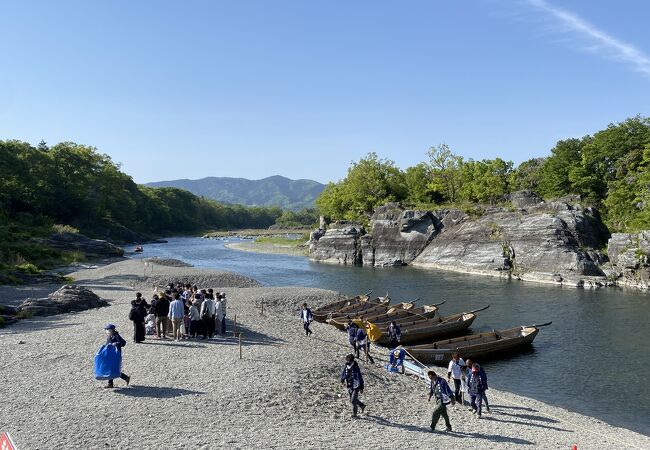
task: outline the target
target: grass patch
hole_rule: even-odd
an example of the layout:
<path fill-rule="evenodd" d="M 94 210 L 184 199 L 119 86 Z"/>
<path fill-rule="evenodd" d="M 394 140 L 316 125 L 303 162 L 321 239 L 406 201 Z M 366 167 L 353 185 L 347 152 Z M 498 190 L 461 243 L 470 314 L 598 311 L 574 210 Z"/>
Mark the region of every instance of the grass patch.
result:
<path fill-rule="evenodd" d="M 296 237 L 276 236 L 269 236 L 259 237 L 255 239 L 255 243 L 266 244 L 282 245 L 289 246 L 299 246 L 305 243 L 309 238 L 309 234 L 302 234 Z"/>
<path fill-rule="evenodd" d="M 20 319 L 27 319 L 33 317 L 34 315 L 32 312 L 28 311 L 18 311 L 20 312 L 16 313 L 15 318 Z"/>

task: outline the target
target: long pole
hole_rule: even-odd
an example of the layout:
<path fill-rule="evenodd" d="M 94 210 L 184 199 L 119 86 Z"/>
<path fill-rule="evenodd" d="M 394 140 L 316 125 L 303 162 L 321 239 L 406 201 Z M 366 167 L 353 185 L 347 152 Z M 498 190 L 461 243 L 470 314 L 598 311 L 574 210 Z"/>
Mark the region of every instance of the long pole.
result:
<path fill-rule="evenodd" d="M 239 359 L 242 359 L 242 333 L 239 333 Z"/>
<path fill-rule="evenodd" d="M 233 335 L 234 338 L 236 336 L 237 324 L 237 317 L 235 313 L 234 318 Z"/>

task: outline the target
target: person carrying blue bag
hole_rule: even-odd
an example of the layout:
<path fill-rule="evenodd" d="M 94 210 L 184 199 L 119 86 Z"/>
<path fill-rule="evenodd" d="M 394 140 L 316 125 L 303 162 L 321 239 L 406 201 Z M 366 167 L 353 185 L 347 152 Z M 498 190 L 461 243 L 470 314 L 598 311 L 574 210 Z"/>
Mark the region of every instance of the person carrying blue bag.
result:
<path fill-rule="evenodd" d="M 124 380 L 128 386 L 130 382 L 130 377 L 121 371 L 121 358 L 122 360 L 121 350 L 126 344 L 126 340 L 122 338 L 116 329 L 115 325 L 111 324 L 107 324 L 104 328 L 107 334 L 106 343 L 100 348 L 95 357 L 95 378 L 102 380 L 108 380 L 107 384 L 104 388 L 114 388 L 113 379 L 120 378 Z"/>

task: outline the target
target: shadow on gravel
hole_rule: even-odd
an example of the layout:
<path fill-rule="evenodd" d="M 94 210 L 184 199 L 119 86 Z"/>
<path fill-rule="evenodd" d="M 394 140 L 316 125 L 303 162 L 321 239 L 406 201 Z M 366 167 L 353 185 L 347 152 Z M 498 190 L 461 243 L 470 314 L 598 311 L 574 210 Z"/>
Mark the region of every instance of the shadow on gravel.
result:
<path fill-rule="evenodd" d="M 130 387 L 115 389 L 114 392 L 125 396 L 140 398 L 155 398 L 159 399 L 172 398 L 190 395 L 205 395 L 205 392 L 195 391 L 180 388 L 176 388 L 153 386 L 131 385 Z"/>
<path fill-rule="evenodd" d="M 492 404 L 491 407 L 492 409 L 496 408 L 501 409 L 510 409 L 527 411 L 534 412 L 538 412 L 538 410 L 531 408 L 527 407 L 513 406 L 500 405 Z"/>
<path fill-rule="evenodd" d="M 181 342 L 175 342 L 171 340 L 146 340 L 138 344 L 153 345 L 167 346 L 187 348 L 206 348 L 206 345 L 201 345 L 194 343 L 189 343 L 192 341 L 185 340 Z"/>
<path fill-rule="evenodd" d="M 535 443 L 524 439 L 506 436 L 485 434 L 476 432 L 463 432 L 453 431 L 447 433 L 450 435 L 456 437 L 463 438 L 482 439 L 498 443 L 509 443 L 521 445 L 535 445 Z"/>
<path fill-rule="evenodd" d="M 119 284 L 128 284 L 132 286 L 141 284 L 147 280 L 146 276 L 142 276 L 131 274 L 123 274 L 121 275 L 112 275 L 108 276 L 98 279 L 93 279 L 90 284 L 95 285 L 104 289 L 103 286 Z M 79 284 L 86 285 L 85 280 L 81 279 L 76 283 Z M 128 287 L 123 289 L 128 290 Z"/>
<path fill-rule="evenodd" d="M 486 417 L 485 414 L 482 418 L 482 420 L 506 423 L 525 426 L 542 428 L 556 431 L 567 432 L 574 432 L 571 430 L 550 426 L 544 425 L 536 423 L 526 422 L 513 420 L 499 419 L 492 417 Z"/>
<path fill-rule="evenodd" d="M 428 428 L 419 427 L 414 425 L 403 424 L 390 421 L 384 418 L 377 416 L 368 414 L 364 416 L 360 416 L 358 420 L 366 420 L 371 421 L 383 426 L 392 427 L 413 432 L 430 433 L 430 429 Z"/>
<path fill-rule="evenodd" d="M 0 334 L 29 334 L 29 333 L 60 328 L 64 328 L 82 325 L 80 322 L 67 323 L 57 322 L 73 313 L 67 313 L 54 316 L 45 317 L 37 316 L 19 321 L 4 328 L 0 329 Z"/>
<path fill-rule="evenodd" d="M 517 414 L 507 413 L 500 410 L 499 415 L 506 416 L 527 420 L 538 421 L 548 423 L 560 423 L 560 421 L 552 418 L 531 414 Z"/>
<path fill-rule="evenodd" d="M 266 334 L 253 331 L 246 327 L 238 323 L 237 326 L 237 333 L 242 333 L 242 346 L 253 345 L 273 345 L 284 344 L 288 342 L 283 339 L 274 337 Z M 198 342 L 209 344 L 238 345 L 238 337 L 232 335 L 232 328 L 229 330 L 224 337 L 219 335 L 216 339 L 201 340 Z"/>

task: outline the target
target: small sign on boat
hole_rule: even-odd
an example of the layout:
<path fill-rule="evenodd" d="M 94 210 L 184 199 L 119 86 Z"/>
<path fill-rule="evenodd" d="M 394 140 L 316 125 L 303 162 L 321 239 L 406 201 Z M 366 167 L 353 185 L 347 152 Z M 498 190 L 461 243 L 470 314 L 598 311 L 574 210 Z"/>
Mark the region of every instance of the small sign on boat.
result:
<path fill-rule="evenodd" d="M 0 433 L 0 450 L 17 450 L 17 449 L 10 436 L 8 433 L 2 432 L 4 433 Z"/>

